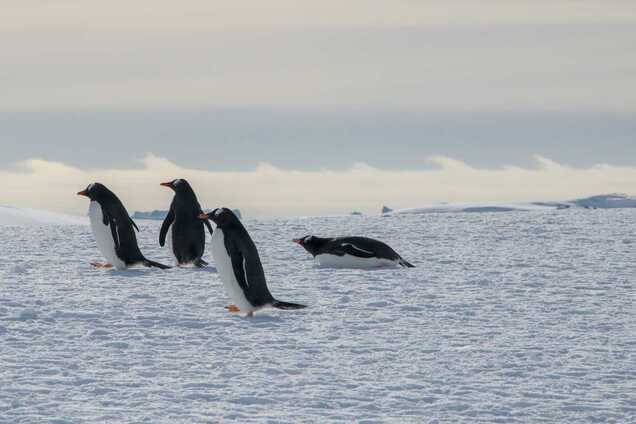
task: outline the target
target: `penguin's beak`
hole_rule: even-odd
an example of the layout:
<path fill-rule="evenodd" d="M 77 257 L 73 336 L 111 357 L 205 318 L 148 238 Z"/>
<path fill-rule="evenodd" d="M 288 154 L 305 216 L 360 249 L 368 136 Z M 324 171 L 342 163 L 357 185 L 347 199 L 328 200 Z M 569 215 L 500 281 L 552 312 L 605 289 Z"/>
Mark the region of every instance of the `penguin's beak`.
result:
<path fill-rule="evenodd" d="M 206 220 L 209 219 L 210 215 L 211 214 L 202 213 L 198 215 L 198 218 L 202 220 Z"/>
<path fill-rule="evenodd" d="M 83 190 L 77 193 L 77 195 L 79 195 L 88 197 L 88 193 L 87 190 Z"/>
<path fill-rule="evenodd" d="M 292 242 L 297 244 L 301 245 L 303 244 L 303 240 L 301 239 L 293 239 Z"/>
<path fill-rule="evenodd" d="M 167 187 L 172 188 L 172 183 L 170 182 L 163 182 L 159 184 L 162 186 L 163 186 Z"/>

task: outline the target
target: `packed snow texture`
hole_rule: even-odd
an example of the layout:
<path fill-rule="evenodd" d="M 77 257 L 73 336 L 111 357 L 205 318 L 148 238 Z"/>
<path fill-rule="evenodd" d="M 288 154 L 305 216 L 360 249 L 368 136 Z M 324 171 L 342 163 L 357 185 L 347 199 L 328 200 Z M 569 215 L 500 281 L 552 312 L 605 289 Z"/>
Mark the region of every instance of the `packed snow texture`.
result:
<path fill-rule="evenodd" d="M 636 210 L 534 210 L 526 213 L 439 214 L 289 219 L 245 222 L 260 251 L 271 290 L 278 299 L 310 305 L 302 311 L 264 310 L 251 319 L 224 310 L 229 302 L 213 266 L 209 245 L 204 258 L 212 263 L 208 268 L 105 270 L 91 268 L 87 262 L 101 259 L 89 226 L 0 226 L 0 422 L 5 423 L 146 423 L 257 422 L 535 423 L 636 422 L 636 316 L 634 296 L 636 268 Z M 306 234 L 370 236 L 385 241 L 418 267 L 371 271 L 316 268 L 309 254 L 290 240 Z M 141 221 L 140 245 L 149 258 L 170 263 L 170 253 L 157 245 L 159 222 Z"/>

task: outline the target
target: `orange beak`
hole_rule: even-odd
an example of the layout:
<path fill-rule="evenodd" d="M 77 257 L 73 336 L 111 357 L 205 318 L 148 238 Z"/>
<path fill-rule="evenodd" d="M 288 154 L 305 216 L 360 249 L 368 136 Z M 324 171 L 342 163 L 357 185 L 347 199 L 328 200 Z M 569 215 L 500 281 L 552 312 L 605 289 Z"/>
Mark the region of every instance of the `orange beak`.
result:
<path fill-rule="evenodd" d="M 83 190 L 77 193 L 77 195 L 79 195 L 88 197 L 88 193 L 87 190 Z"/>
<path fill-rule="evenodd" d="M 209 215 L 210 214 L 202 213 L 198 215 L 198 218 L 202 220 L 206 220 L 209 219 Z"/>
<path fill-rule="evenodd" d="M 162 186 L 169 187 L 173 187 L 172 186 L 171 182 L 163 182 L 159 184 Z"/>
<path fill-rule="evenodd" d="M 301 239 L 293 239 L 292 242 L 297 244 L 302 245 L 303 240 Z"/>

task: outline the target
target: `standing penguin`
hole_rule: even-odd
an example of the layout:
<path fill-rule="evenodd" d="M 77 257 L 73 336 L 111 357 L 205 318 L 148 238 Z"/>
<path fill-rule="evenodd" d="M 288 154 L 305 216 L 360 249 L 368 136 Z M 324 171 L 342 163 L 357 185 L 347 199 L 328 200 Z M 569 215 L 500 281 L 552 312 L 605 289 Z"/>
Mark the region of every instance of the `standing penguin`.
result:
<path fill-rule="evenodd" d="M 247 316 L 253 316 L 253 312 L 262 308 L 269 306 L 280 309 L 298 309 L 305 308 L 305 305 L 285 302 L 274 299 L 267 286 L 264 272 L 256 246 L 240 221 L 230 209 L 224 208 L 218 208 L 208 214 L 201 214 L 200 218 L 205 220 L 210 219 L 215 222 L 217 226 L 212 237 L 212 251 L 219 275 L 227 292 L 236 306 L 232 305 L 228 309 L 234 312 L 242 311 L 247 313 Z"/>
<path fill-rule="evenodd" d="M 138 246 L 134 229 L 139 230 L 122 203 L 113 192 L 100 183 L 92 183 L 84 190 L 76 194 L 90 198 L 89 214 L 92 230 L 96 240 L 98 248 L 108 261 L 106 264 L 92 263 L 93 266 L 100 268 L 109 268 L 114 266 L 118 270 L 125 269 L 130 266 L 141 263 L 145 266 L 166 269 L 171 267 L 146 259 L 143 255 Z"/>
<path fill-rule="evenodd" d="M 168 213 L 161 227 L 159 239 L 160 246 L 164 246 L 168 230 L 171 229 L 171 249 L 178 264 L 182 265 L 192 263 L 198 267 L 205 267 L 208 263 L 202 259 L 205 246 L 205 237 L 204 222 L 212 236 L 213 232 L 211 225 L 207 220 L 202 222 L 198 217 L 202 212 L 200 205 L 194 192 L 188 182 L 184 179 L 176 179 L 169 182 L 164 182 L 159 185 L 171 188 L 175 193 Z"/>
<path fill-rule="evenodd" d="M 320 266 L 329 267 L 358 268 L 373 268 L 393 266 L 414 267 L 390 247 L 381 241 L 365 237 L 354 236 L 356 237 L 324 238 L 309 235 L 302 238 L 291 240 L 306 249 L 315 259 Z"/>

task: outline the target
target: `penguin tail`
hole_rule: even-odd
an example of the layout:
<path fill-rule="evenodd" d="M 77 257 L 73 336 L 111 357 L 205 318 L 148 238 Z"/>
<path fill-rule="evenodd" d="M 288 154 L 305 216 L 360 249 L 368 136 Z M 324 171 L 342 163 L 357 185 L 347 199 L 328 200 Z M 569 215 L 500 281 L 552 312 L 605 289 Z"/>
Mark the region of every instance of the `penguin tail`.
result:
<path fill-rule="evenodd" d="M 200 258 L 197 258 L 193 263 L 196 267 L 203 268 L 201 267 L 205 267 L 209 264 L 207 262 Z"/>
<path fill-rule="evenodd" d="M 279 309 L 285 310 L 289 310 L 302 309 L 308 307 L 305 305 L 287 302 L 282 301 L 274 300 L 271 305 L 273 307 Z"/>
<path fill-rule="evenodd" d="M 160 269 L 170 269 L 171 267 L 157 262 L 146 259 L 144 259 L 142 263 L 144 266 L 149 267 L 156 267 Z"/>
<path fill-rule="evenodd" d="M 400 257 L 398 263 L 403 267 L 407 268 L 411 268 L 415 267 L 415 266 L 407 261 Z"/>

